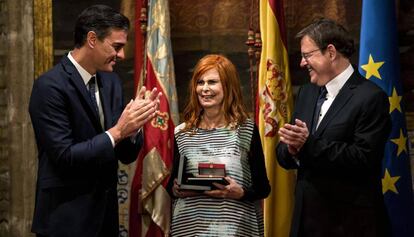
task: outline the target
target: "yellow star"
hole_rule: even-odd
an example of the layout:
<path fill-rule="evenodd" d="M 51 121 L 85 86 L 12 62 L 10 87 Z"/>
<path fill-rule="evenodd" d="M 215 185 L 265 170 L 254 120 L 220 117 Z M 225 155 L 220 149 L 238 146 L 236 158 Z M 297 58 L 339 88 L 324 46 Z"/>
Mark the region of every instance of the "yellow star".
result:
<path fill-rule="evenodd" d="M 398 96 L 397 92 L 396 91 L 395 86 L 393 89 L 392 95 L 393 96 L 389 97 L 390 109 L 389 113 L 391 113 L 396 109 L 401 112 L 402 112 L 400 104 L 402 97 L 403 96 Z"/>
<path fill-rule="evenodd" d="M 398 146 L 398 150 L 397 155 L 398 156 L 404 151 L 408 152 L 407 151 L 407 146 L 406 148 L 407 139 L 404 135 L 402 129 L 400 131 L 400 136 L 399 138 L 391 139 L 390 140 Z"/>
<path fill-rule="evenodd" d="M 395 184 L 398 180 L 401 177 L 399 176 L 393 176 L 395 177 L 390 176 L 390 175 L 387 169 L 385 169 L 385 173 L 383 178 L 382 179 L 382 190 L 384 195 L 387 191 L 391 191 L 397 194 L 398 194 L 397 188 L 396 188 Z"/>
<path fill-rule="evenodd" d="M 370 79 L 371 76 L 374 76 L 378 78 L 378 79 L 382 79 L 379 73 L 379 69 L 384 63 L 384 61 L 380 62 L 374 62 L 373 58 L 372 57 L 370 53 L 368 64 L 362 65 L 361 66 L 362 69 L 366 71 L 365 79 Z"/>

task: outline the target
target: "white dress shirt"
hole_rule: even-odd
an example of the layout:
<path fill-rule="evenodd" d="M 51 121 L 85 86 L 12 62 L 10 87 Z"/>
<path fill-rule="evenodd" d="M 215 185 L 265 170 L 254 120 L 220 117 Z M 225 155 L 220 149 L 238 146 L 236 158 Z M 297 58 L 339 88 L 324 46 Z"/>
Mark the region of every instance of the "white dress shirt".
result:
<path fill-rule="evenodd" d="M 346 82 L 351 76 L 353 74 L 354 70 L 351 64 L 344 70 L 344 71 L 328 82 L 325 86 L 327 90 L 326 100 L 324 102 L 321 107 L 320 114 L 316 128 L 318 127 L 323 118 L 326 114 L 333 102 L 336 97 L 343 86 Z"/>
<path fill-rule="evenodd" d="M 96 74 L 92 75 L 85 70 L 73 57 L 69 51 L 68 56 L 69 60 L 73 63 L 75 67 L 81 76 L 83 80 L 86 87 L 88 87 L 89 80 L 94 76 L 96 79 Z M 100 123 L 102 128 L 104 128 L 104 115 L 102 105 L 100 98 L 98 83 L 95 83 L 95 94 L 97 106 L 98 106 Z M 106 133 L 109 137 L 112 143 L 113 147 L 115 146 L 115 142 L 114 139 L 108 131 L 106 131 Z"/>

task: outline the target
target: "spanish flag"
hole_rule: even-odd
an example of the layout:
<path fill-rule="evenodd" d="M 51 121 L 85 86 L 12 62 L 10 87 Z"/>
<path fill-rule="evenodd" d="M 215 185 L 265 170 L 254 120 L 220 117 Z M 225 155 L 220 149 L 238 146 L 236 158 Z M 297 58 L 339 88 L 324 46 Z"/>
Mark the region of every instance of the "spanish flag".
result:
<path fill-rule="evenodd" d="M 146 38 L 139 31 L 145 19 L 136 17 L 136 47 L 135 78 L 137 89 L 143 84 L 149 92 L 156 86 L 163 94 L 160 100 L 159 112 L 155 118 L 144 125 L 143 129 L 144 137 L 144 144 L 138 158 L 136 169 L 131 188 L 131 192 L 129 236 L 134 237 L 154 237 L 169 236 L 171 209 L 171 200 L 165 188 L 168 181 L 173 159 L 174 128 L 178 121 L 178 111 L 174 69 L 170 36 L 170 18 L 167 0 L 150 0 L 148 6 L 147 17 Z M 146 7 L 146 0 L 136 0 L 136 16 L 146 15 L 141 9 Z"/>
<path fill-rule="evenodd" d="M 263 45 L 260 63 L 258 83 L 258 91 L 256 115 L 256 122 L 259 128 L 265 157 L 267 173 L 272 189 L 270 196 L 264 201 L 264 207 L 265 235 L 269 237 L 289 237 L 289 232 L 293 209 L 293 197 L 295 182 L 295 175 L 294 171 L 288 171 L 279 166 L 276 157 L 276 149 L 279 138 L 277 132 L 280 127 L 291 119 L 292 103 L 293 105 L 288 59 L 288 55 L 286 45 L 286 36 L 284 22 L 284 9 L 282 0 L 260 0 L 260 27 Z"/>

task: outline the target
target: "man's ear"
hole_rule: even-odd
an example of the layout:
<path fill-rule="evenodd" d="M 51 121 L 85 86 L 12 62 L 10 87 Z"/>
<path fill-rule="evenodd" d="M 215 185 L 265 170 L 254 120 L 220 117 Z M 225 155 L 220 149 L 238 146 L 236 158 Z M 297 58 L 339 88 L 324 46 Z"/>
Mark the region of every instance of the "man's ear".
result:
<path fill-rule="evenodd" d="M 333 44 L 329 44 L 326 49 L 329 55 L 329 57 L 332 61 L 333 60 L 337 57 L 337 51 L 334 45 Z"/>
<path fill-rule="evenodd" d="M 86 40 L 87 42 L 86 41 L 87 45 L 91 48 L 94 48 L 96 44 L 97 40 L 97 37 L 95 32 L 93 31 L 89 31 L 87 34 Z"/>

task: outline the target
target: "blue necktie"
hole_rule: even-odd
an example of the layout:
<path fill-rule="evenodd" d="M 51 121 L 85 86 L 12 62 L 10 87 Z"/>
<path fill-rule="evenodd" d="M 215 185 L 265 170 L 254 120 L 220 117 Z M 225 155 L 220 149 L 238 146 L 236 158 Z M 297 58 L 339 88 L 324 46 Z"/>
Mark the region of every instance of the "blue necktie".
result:
<path fill-rule="evenodd" d="M 318 122 L 320 116 L 321 116 L 320 112 L 322 105 L 326 99 L 326 97 L 327 91 L 325 86 L 324 86 L 320 88 L 320 91 L 316 106 L 314 114 L 312 130 L 312 135 L 316 130 L 316 129 Z"/>
<path fill-rule="evenodd" d="M 99 118 L 99 111 L 97 102 L 95 94 L 96 93 L 95 86 L 96 82 L 96 78 L 93 76 L 88 83 L 88 88 L 90 97 L 96 113 L 98 116 Z"/>

